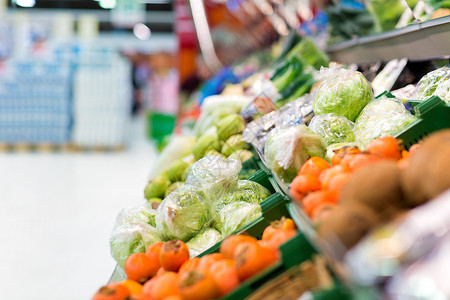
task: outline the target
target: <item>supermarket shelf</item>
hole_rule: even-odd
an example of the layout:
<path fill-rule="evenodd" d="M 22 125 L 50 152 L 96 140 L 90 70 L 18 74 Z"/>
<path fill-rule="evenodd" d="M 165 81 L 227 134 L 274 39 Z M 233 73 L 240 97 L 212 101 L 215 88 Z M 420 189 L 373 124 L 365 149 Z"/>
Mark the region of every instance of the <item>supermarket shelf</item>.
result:
<path fill-rule="evenodd" d="M 403 28 L 380 34 L 362 38 L 358 38 L 330 46 L 326 50 L 332 60 L 347 64 L 357 64 L 374 62 L 379 61 L 388 61 L 397 58 L 405 57 L 412 61 L 420 61 L 438 58 L 450 58 L 450 16 L 446 16 L 441 18 L 418 24 L 414 24 Z"/>

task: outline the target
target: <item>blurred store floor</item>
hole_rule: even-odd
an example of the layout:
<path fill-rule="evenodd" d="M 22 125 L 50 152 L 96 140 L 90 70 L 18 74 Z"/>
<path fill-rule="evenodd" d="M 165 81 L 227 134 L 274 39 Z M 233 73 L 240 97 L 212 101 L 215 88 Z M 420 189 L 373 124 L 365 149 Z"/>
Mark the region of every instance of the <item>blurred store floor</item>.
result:
<path fill-rule="evenodd" d="M 126 151 L 118 153 L 0 153 L 0 283 L 1 299 L 16 300 L 41 300 L 77 300 L 90 299 L 97 289 L 106 282 L 114 269 L 115 263 L 109 253 L 109 235 L 112 229 L 116 215 L 123 207 L 143 204 L 143 191 L 151 165 L 156 155 L 154 146 L 144 138 L 143 125 L 139 120 L 132 125 L 130 146 Z"/>

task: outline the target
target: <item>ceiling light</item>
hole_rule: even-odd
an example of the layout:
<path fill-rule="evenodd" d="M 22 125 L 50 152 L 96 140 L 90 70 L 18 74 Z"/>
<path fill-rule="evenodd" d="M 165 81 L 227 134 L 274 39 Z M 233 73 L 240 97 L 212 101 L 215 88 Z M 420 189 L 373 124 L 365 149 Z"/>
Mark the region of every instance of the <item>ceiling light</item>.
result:
<path fill-rule="evenodd" d="M 137 23 L 133 28 L 133 32 L 136 37 L 141 40 L 147 40 L 149 39 L 151 35 L 151 31 L 149 27 L 142 23 Z"/>
<path fill-rule="evenodd" d="M 19 6 L 24 7 L 34 7 L 35 5 L 35 0 L 15 0 L 14 3 Z"/>

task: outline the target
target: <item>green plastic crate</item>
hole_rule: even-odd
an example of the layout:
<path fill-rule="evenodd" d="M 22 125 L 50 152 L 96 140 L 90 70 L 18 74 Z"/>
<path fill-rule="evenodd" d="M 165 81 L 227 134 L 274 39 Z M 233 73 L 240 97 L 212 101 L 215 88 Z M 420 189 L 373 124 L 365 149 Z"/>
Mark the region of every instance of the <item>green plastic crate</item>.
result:
<path fill-rule="evenodd" d="M 147 134 L 148 138 L 156 140 L 161 143 L 164 138 L 172 133 L 175 127 L 176 121 L 176 116 L 174 115 L 165 114 L 152 111 L 147 112 Z"/>

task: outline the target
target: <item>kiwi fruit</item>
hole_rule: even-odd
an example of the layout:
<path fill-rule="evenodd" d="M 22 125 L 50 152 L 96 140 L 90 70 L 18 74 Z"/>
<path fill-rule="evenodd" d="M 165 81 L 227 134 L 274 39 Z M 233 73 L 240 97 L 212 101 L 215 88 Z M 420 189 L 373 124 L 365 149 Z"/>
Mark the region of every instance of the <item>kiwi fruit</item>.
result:
<path fill-rule="evenodd" d="M 411 157 L 409 164 L 401 173 L 401 184 L 405 194 L 408 204 L 412 207 L 420 205 L 437 196 L 441 193 L 450 188 L 450 129 L 446 129 L 433 134 L 423 140 L 422 144 Z"/>
<path fill-rule="evenodd" d="M 377 213 L 369 206 L 356 203 L 350 206 L 340 206 L 333 210 L 326 220 L 318 226 L 318 234 L 332 246 L 332 248 L 341 249 L 343 245 L 346 249 L 350 249 L 355 245 L 372 229 L 379 224 L 380 220 Z"/>
<path fill-rule="evenodd" d="M 382 219 L 387 221 L 393 218 L 400 209 L 405 207 L 403 191 L 401 187 L 400 176 L 401 172 L 396 162 L 389 160 L 383 160 L 358 169 L 344 186 L 340 194 L 339 201 L 342 205 L 350 206 L 356 203 L 364 204 L 372 208 Z"/>

